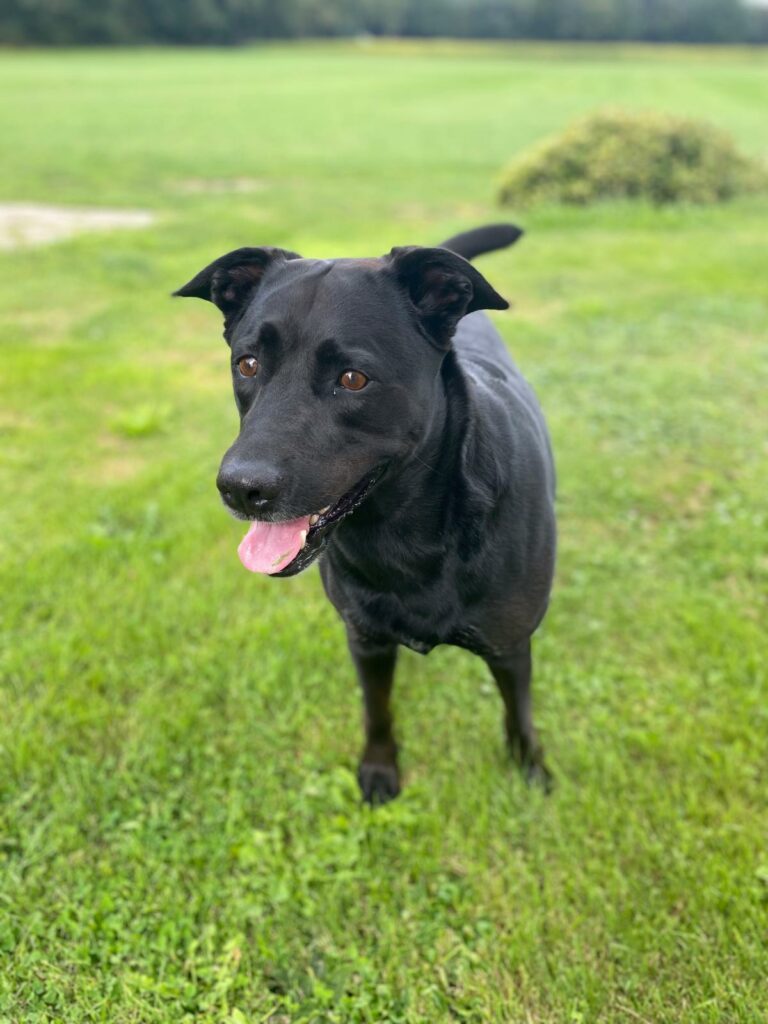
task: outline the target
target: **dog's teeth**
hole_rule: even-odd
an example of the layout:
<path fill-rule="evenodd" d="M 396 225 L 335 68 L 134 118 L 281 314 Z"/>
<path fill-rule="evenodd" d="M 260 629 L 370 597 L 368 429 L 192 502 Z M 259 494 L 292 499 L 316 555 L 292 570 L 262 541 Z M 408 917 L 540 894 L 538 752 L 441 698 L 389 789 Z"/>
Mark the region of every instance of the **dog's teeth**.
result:
<path fill-rule="evenodd" d="M 300 535 L 301 537 L 301 549 L 303 549 L 306 543 L 307 534 L 307 530 L 303 530 Z"/>
<path fill-rule="evenodd" d="M 313 526 L 318 522 L 319 518 L 319 514 L 312 514 L 309 519 L 309 522 L 310 526 Z"/>
<path fill-rule="evenodd" d="M 327 513 L 330 509 L 331 505 L 328 505 L 324 507 L 324 508 L 320 510 L 320 514 L 323 515 Z"/>

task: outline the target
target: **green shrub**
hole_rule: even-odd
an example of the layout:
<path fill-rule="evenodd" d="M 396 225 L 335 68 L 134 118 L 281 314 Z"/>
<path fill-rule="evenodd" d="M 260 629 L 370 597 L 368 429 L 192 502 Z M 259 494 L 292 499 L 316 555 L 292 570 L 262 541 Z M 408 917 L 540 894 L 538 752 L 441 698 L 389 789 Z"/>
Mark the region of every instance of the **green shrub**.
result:
<path fill-rule="evenodd" d="M 739 153 L 728 135 L 708 124 L 657 113 L 634 113 L 623 111 L 606 111 L 579 120 L 557 136 L 546 139 L 513 161 L 502 174 L 499 199 L 504 204 L 526 205 L 536 202 L 590 203 L 611 198 L 640 198 L 659 204 L 674 202 L 711 203 L 768 187 L 768 173 L 761 164 Z"/>

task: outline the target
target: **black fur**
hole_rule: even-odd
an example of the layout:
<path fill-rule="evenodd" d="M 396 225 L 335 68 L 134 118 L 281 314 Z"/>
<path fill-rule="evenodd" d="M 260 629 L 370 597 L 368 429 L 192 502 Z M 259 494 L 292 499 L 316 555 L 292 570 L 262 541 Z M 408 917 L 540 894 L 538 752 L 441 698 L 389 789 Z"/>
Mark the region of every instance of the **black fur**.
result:
<path fill-rule="evenodd" d="M 307 260 L 279 249 L 240 249 L 215 261 L 176 293 L 213 300 L 225 313 L 225 335 L 232 351 L 234 388 L 241 419 L 241 433 L 223 459 L 218 482 L 228 504 L 243 518 L 292 519 L 333 505 L 332 520 L 311 533 L 306 548 L 278 576 L 294 575 L 323 553 L 320 569 L 325 591 L 346 624 L 351 653 L 363 688 L 366 739 L 358 775 L 365 800 L 378 803 L 397 795 L 400 784 L 389 702 L 398 644 L 424 653 L 445 642 L 472 650 L 488 663 L 505 702 L 507 742 L 528 778 L 547 785 L 550 779 L 530 713 L 531 637 L 547 609 L 555 559 L 554 470 L 546 426 L 537 402 L 483 309 L 508 306 L 466 258 L 514 242 L 522 232 L 509 225 L 495 225 L 454 237 L 439 248 L 402 247 L 379 259 Z M 366 388 L 352 393 L 339 384 L 342 373 L 354 368 L 371 379 Z M 243 378 L 236 367 L 245 354 L 259 360 L 257 376 Z"/>

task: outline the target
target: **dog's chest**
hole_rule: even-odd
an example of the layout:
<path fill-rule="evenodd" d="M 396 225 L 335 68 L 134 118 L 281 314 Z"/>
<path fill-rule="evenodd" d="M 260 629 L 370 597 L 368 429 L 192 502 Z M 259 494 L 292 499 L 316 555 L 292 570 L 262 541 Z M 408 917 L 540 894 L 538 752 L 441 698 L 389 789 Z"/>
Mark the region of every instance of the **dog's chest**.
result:
<path fill-rule="evenodd" d="M 447 641 L 442 631 L 435 628 L 434 621 L 425 619 L 424 615 L 391 595 L 372 595 L 370 600 L 349 601 L 341 612 L 343 618 L 352 623 L 361 634 L 378 642 L 389 642 L 403 645 L 420 654 L 427 654 L 436 646 Z"/>
<path fill-rule="evenodd" d="M 464 641 L 469 639 L 458 594 L 444 582 L 422 585 L 415 585 L 411 588 L 401 587 L 396 590 L 374 589 L 348 579 L 335 577 L 329 588 L 329 595 L 343 619 L 354 626 L 359 633 L 375 641 L 401 644 L 421 654 L 426 654 L 439 644 L 452 643 L 468 646 Z"/>
<path fill-rule="evenodd" d="M 378 522 L 374 530 L 355 523 L 330 546 L 321 569 L 328 595 L 343 619 L 371 641 L 400 644 L 424 655 L 440 644 L 450 643 L 475 649 L 476 645 L 467 630 L 467 599 L 468 581 L 452 544 L 446 542 L 446 533 L 439 519 L 420 522 L 412 513 L 401 520 L 389 518 L 385 528 Z"/>
<path fill-rule="evenodd" d="M 393 615 L 386 620 L 381 617 L 367 614 L 358 606 L 349 606 L 341 616 L 353 624 L 359 633 L 377 643 L 386 642 L 395 643 L 409 648 L 417 653 L 426 655 L 435 647 L 441 644 L 449 644 L 461 647 L 478 654 L 482 654 L 485 648 L 484 641 L 475 628 L 461 622 L 444 619 L 442 628 L 425 627 L 423 619 L 415 615 L 410 616 L 402 614 L 402 609 L 392 609 Z"/>

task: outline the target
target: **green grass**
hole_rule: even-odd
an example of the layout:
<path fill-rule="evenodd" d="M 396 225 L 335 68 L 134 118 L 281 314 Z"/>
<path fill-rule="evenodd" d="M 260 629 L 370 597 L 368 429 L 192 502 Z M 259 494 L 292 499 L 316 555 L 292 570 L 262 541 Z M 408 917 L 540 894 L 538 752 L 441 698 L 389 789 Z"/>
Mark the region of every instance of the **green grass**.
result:
<path fill-rule="evenodd" d="M 593 107 L 615 103 L 710 118 L 756 156 L 765 145 L 766 60 L 756 51 L 385 45 L 186 51 L 3 54 L 0 198 L 139 206 L 157 211 L 155 227 L 0 254 L 2 648 L 0 656 L 0 1019 L 4 1022 L 229 1022 L 547 1022 L 760 1022 L 768 1016 L 767 549 L 766 397 L 768 386 L 765 199 L 702 210 L 624 206 L 528 212 L 523 244 L 482 260 L 482 270 L 515 307 L 495 320 L 542 398 L 552 428 L 560 475 L 561 554 L 553 607 L 536 642 L 538 719 L 559 784 L 550 799 L 528 791 L 504 760 L 498 699 L 479 660 L 451 648 L 401 658 L 396 703 L 407 787 L 400 801 L 373 813 L 359 805 L 353 772 L 360 741 L 358 697 L 339 624 L 314 571 L 289 582 L 247 576 L 234 555 L 241 529 L 220 508 L 213 483 L 219 457 L 237 430 L 217 312 L 166 296 L 212 257 L 241 244 L 276 243 L 311 255 L 380 254 L 396 243 L 429 242 L 496 216 L 494 175 L 519 149 Z M 253 178 L 253 191 L 228 195 L 194 191 L 202 180 Z"/>

